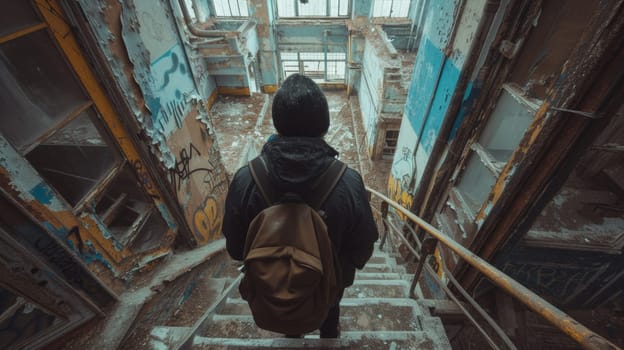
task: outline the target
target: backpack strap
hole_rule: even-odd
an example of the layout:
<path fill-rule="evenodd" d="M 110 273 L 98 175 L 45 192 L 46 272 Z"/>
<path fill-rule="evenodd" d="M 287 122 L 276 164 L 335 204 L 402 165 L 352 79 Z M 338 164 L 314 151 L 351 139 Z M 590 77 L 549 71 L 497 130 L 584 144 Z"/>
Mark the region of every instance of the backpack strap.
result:
<path fill-rule="evenodd" d="M 346 164 L 335 158 L 308 192 L 306 196 L 306 201 L 310 206 L 316 210 L 319 210 L 322 205 L 333 190 L 341 178 L 347 167 Z"/>
<path fill-rule="evenodd" d="M 321 206 L 333 190 L 346 170 L 347 166 L 346 164 L 334 158 L 332 162 L 319 178 L 306 193 L 304 197 L 305 201 L 315 210 L 319 210 Z M 269 206 L 279 201 L 281 194 L 275 191 L 274 187 L 269 178 L 269 170 L 266 161 L 262 155 L 260 155 L 249 162 L 249 166 L 251 174 L 263 197 Z"/>
<path fill-rule="evenodd" d="M 269 173 L 268 167 L 262 155 L 261 155 L 249 161 L 249 166 L 251 174 L 253 178 L 268 206 L 270 206 L 275 203 L 279 200 L 278 193 L 275 192 L 274 187 L 270 182 Z"/>

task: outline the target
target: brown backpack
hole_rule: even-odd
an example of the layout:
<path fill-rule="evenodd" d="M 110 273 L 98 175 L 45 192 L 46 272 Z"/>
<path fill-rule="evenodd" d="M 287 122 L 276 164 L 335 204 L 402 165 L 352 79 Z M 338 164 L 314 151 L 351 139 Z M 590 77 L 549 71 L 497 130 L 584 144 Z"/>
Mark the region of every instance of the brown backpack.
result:
<path fill-rule="evenodd" d="M 275 191 L 269 180 L 269 172 L 264 159 L 260 156 L 249 162 L 251 173 L 268 206 L 254 218 L 248 229 L 244 251 L 244 276 L 239 287 L 240 295 L 248 302 L 257 326 L 270 331 L 291 335 L 307 333 L 318 329 L 326 317 L 329 309 L 336 301 L 339 288 L 339 270 L 333 247 L 328 234 L 326 225 L 318 211 L 321 205 L 326 199 L 340 179 L 346 168 L 345 163 L 335 160 L 313 185 L 302 194 L 288 193 L 280 194 Z"/>

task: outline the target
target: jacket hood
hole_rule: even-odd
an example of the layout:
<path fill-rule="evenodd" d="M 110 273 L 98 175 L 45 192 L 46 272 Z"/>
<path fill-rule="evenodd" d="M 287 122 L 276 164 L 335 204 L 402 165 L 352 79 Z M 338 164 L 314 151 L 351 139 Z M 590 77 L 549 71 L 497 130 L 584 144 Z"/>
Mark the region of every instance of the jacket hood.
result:
<path fill-rule="evenodd" d="M 282 191 L 292 191 L 297 192 L 301 187 L 313 182 L 328 167 L 330 163 L 339 153 L 326 143 L 322 138 L 310 137 L 291 137 L 277 136 L 268 141 L 263 147 L 262 154 L 266 157 L 273 182 Z"/>

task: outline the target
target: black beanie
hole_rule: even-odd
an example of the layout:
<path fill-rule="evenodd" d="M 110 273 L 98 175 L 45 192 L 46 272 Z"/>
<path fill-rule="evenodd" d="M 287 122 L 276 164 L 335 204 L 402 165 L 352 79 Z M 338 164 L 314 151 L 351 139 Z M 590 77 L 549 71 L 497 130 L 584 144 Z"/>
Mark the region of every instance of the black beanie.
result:
<path fill-rule="evenodd" d="M 318 85 L 311 79 L 303 75 L 297 74 L 293 74 L 288 77 L 274 96 L 272 107 L 272 117 L 274 126 L 280 135 L 285 136 L 321 137 L 327 132 L 330 123 L 329 118 L 329 112 L 327 100 Z"/>

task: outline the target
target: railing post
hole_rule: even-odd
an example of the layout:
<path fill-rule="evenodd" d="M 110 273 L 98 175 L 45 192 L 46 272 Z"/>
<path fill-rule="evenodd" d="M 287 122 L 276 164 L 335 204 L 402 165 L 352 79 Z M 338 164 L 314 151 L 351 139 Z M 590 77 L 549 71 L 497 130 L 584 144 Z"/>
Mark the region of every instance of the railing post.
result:
<path fill-rule="evenodd" d="M 381 211 L 382 221 L 384 228 L 384 232 L 380 243 L 379 250 L 383 249 L 385 243 L 387 238 L 388 232 L 388 226 L 386 220 L 387 220 L 389 205 L 385 200 L 381 204 Z M 369 194 L 370 196 L 370 191 Z"/>
<path fill-rule="evenodd" d="M 416 299 L 414 291 L 426 262 L 427 257 L 432 254 L 435 250 L 438 240 L 434 238 L 426 238 L 422 243 L 420 257 L 418 263 L 410 289 L 410 298 Z"/>

